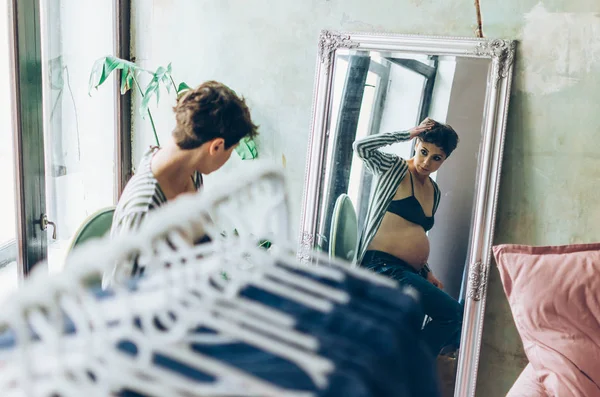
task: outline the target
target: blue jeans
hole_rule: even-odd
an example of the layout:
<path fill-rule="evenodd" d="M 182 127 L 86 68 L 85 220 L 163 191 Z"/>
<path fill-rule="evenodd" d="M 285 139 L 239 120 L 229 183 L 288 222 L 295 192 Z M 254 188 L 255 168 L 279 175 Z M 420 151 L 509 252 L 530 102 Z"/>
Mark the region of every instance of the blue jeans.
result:
<path fill-rule="evenodd" d="M 366 252 L 362 261 L 362 266 L 366 268 L 396 280 L 402 285 L 409 285 L 418 291 L 420 300 L 424 313 L 431 318 L 422 331 L 423 339 L 436 357 L 445 346 L 459 347 L 460 334 L 462 325 L 463 311 L 463 305 L 435 286 L 423 277 L 411 266 L 402 260 L 384 252 L 371 250 Z"/>
<path fill-rule="evenodd" d="M 344 267 L 335 267 L 346 276 L 339 282 L 322 278 L 301 267 L 295 268 L 280 267 L 293 274 L 315 280 L 340 290 L 347 291 L 351 296 L 349 303 L 336 305 L 331 313 L 322 313 L 293 301 L 252 286 L 245 287 L 239 294 L 294 316 L 297 320 L 296 329 L 314 336 L 319 340 L 321 353 L 344 366 L 357 369 L 373 388 L 373 396 L 392 396 L 396 397 L 407 396 L 436 397 L 440 395 L 436 375 L 435 362 L 422 338 L 423 314 L 420 303 L 397 287 L 382 286 L 356 277 L 347 272 Z"/>
<path fill-rule="evenodd" d="M 217 344 L 207 344 L 193 343 L 189 344 L 192 351 L 199 352 L 223 362 L 273 384 L 289 390 L 313 392 L 316 397 L 335 397 L 339 396 L 358 397 L 367 397 L 375 395 L 365 380 L 355 368 L 342 367 L 340 361 L 334 360 L 335 370 L 327 376 L 328 385 L 323 389 L 318 389 L 307 373 L 295 363 L 250 345 L 240 342 Z M 154 353 L 152 360 L 154 365 L 178 374 L 200 384 L 212 384 L 218 379 L 200 370 L 190 367 L 171 358 L 166 355 Z M 125 341 L 118 344 L 118 349 L 135 357 L 138 353 L 137 346 L 131 342 Z M 118 397 L 146 397 L 129 389 L 120 391 Z M 207 328 L 198 328 L 195 332 L 215 334 L 215 332 Z"/>

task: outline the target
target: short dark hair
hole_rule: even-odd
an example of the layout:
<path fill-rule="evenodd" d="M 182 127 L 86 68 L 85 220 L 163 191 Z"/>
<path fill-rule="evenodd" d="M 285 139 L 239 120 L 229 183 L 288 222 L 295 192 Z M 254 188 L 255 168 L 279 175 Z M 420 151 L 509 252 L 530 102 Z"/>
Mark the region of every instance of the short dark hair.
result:
<path fill-rule="evenodd" d="M 183 149 L 194 149 L 216 138 L 224 138 L 226 150 L 236 144 L 243 138 L 248 137 L 252 138 L 258 135 L 257 126 L 252 122 L 249 110 L 243 97 L 239 97 L 232 89 L 221 83 L 214 81 L 207 81 L 196 88 L 188 91 L 179 98 L 173 109 L 176 117 L 176 126 L 172 134 L 177 145 Z"/>
<path fill-rule="evenodd" d="M 455 131 L 451 126 L 432 120 L 434 124 L 430 129 L 417 136 L 418 139 L 423 142 L 434 144 L 443 150 L 447 158 L 455 150 L 458 144 L 459 140 L 458 134 Z"/>

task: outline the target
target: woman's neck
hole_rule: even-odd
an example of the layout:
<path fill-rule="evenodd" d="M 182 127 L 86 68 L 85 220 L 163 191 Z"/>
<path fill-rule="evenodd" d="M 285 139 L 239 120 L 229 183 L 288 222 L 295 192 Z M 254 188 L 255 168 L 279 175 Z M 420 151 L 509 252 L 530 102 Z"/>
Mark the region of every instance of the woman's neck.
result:
<path fill-rule="evenodd" d="M 426 185 L 425 184 L 429 178 L 428 176 L 421 175 L 416 169 L 413 158 L 411 158 L 411 159 L 407 161 L 409 168 L 409 170 L 412 174 L 414 180 L 422 185 Z"/>
<path fill-rule="evenodd" d="M 166 195 L 172 198 L 182 193 L 189 191 L 190 177 L 194 175 L 195 169 L 191 156 L 191 152 L 184 151 L 173 145 L 167 145 L 157 150 L 154 154 L 151 161 L 151 170 Z"/>

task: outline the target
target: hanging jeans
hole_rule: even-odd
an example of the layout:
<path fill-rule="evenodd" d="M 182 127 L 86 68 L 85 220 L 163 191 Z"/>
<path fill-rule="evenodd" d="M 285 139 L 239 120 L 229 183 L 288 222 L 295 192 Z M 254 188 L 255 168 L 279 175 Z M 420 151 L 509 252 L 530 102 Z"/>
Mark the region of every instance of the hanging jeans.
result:
<path fill-rule="evenodd" d="M 417 270 L 402 260 L 390 254 L 380 251 L 370 250 L 365 253 L 362 262 L 363 267 L 396 280 L 403 286 L 407 285 L 415 288 L 418 292 L 423 311 L 431 319 L 423 329 L 423 339 L 436 357 L 444 347 L 449 346 L 458 348 L 462 323 L 463 311 L 463 305 L 425 279 Z"/>

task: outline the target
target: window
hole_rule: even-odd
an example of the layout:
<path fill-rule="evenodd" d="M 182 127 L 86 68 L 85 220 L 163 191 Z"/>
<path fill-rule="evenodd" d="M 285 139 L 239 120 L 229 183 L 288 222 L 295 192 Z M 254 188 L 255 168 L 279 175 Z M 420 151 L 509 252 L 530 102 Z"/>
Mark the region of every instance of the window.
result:
<path fill-rule="evenodd" d="M 12 95 L 10 65 L 9 29 L 8 24 L 8 5 L 7 0 L 0 0 L 0 55 L 0 101 L 3 105 L 0 109 L 0 171 L 0 186 L 2 186 L 2 194 L 0 194 L 0 301 L 16 288 L 18 283 L 18 276 L 16 262 L 16 230 L 15 183 L 12 108 Z"/>
<path fill-rule="evenodd" d="M 60 271 L 74 235 L 84 220 L 96 211 L 114 204 L 115 160 L 116 92 L 113 74 L 110 78 L 113 83 L 107 82 L 89 96 L 88 91 L 89 76 L 93 65 L 98 58 L 115 53 L 114 14 L 113 2 L 86 0 L 43 0 L 41 9 L 44 110 L 44 147 L 46 178 L 46 205 L 48 219 L 56 223 L 56 239 L 52 238 L 53 232 L 51 225 L 48 235 L 48 263 L 50 271 Z M 93 10 L 93 18 L 83 17 Z"/>

